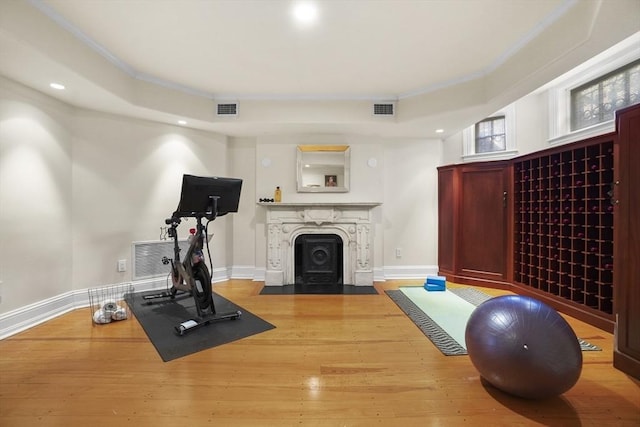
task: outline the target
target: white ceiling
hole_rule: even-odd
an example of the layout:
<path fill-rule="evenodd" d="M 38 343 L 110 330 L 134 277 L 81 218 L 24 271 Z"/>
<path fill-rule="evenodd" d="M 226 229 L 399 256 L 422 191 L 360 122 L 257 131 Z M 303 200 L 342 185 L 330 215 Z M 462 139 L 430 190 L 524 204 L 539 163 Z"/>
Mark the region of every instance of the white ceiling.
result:
<path fill-rule="evenodd" d="M 283 133 L 334 133 L 410 137 L 441 137 L 433 132 L 440 127 L 449 135 L 528 93 L 580 63 L 640 30 L 640 2 L 634 0 L 315 0 L 319 20 L 306 27 L 292 20 L 292 8 L 298 1 L 286 0 L 26 0 L 0 3 L 0 74 L 77 106 L 175 124 L 179 118 L 187 121 L 189 126 L 237 136 Z M 372 117 L 371 104 L 376 101 L 396 101 L 396 115 L 391 118 Z M 238 101 L 240 115 L 232 119 L 215 116 L 215 102 Z M 52 80 L 63 83 L 68 89 L 59 93 L 47 87 Z"/>

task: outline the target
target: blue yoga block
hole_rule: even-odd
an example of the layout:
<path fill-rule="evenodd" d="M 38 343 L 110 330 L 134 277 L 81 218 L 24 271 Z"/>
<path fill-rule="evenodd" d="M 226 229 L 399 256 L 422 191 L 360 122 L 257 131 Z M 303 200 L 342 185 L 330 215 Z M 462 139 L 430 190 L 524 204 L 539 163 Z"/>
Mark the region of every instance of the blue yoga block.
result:
<path fill-rule="evenodd" d="M 446 277 L 442 276 L 427 276 L 426 283 L 427 284 L 431 284 L 435 285 L 446 286 Z"/>
<path fill-rule="evenodd" d="M 424 287 L 425 289 L 430 292 L 435 291 L 444 291 L 446 290 L 446 286 L 433 284 L 428 284 L 428 283 L 424 285 Z"/>
<path fill-rule="evenodd" d="M 425 281 L 424 288 L 428 291 L 442 291 L 446 290 L 446 278 L 443 276 L 427 276 L 426 283 Z"/>

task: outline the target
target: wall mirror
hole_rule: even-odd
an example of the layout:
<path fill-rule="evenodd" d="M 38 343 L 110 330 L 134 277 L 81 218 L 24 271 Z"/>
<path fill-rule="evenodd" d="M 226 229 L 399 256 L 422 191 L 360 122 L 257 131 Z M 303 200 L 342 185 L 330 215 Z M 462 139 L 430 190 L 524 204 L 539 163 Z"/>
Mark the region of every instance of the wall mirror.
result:
<path fill-rule="evenodd" d="M 299 145 L 297 148 L 297 192 L 349 192 L 350 167 L 350 148 L 346 145 Z"/>

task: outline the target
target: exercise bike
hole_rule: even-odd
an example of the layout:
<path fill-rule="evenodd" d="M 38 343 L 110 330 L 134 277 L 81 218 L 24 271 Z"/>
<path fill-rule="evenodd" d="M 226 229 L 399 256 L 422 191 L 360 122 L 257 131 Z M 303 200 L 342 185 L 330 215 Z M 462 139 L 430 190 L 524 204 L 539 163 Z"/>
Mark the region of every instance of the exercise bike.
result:
<path fill-rule="evenodd" d="M 171 264 L 171 272 L 172 286 L 168 291 L 149 295 L 143 297 L 147 304 L 152 304 L 153 300 L 161 298 L 175 299 L 177 296 L 189 293 L 193 296 L 197 312 L 197 317 L 183 322 L 175 326 L 175 330 L 179 335 L 183 335 L 194 330 L 218 321 L 238 319 L 242 315 L 240 311 L 217 313 L 214 304 L 210 270 L 206 264 L 204 256 L 204 246 L 207 227 L 203 223 L 203 218 L 208 219 L 207 225 L 216 217 L 218 196 L 209 196 L 211 208 L 204 212 L 190 212 L 186 215 L 177 211 L 169 218 L 165 220 L 165 224 L 169 226 L 167 234 L 173 241 L 174 258 L 163 257 L 161 262 L 165 265 Z M 190 244 L 182 260 L 178 239 L 178 228 L 184 216 L 195 217 L 197 222 L 195 231 L 190 238 Z"/>

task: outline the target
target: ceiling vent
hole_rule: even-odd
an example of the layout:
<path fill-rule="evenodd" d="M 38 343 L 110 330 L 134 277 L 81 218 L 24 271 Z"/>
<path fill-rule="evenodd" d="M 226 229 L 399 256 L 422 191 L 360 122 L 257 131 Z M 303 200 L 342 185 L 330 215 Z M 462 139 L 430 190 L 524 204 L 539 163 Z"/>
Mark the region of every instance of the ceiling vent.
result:
<path fill-rule="evenodd" d="M 218 103 L 217 106 L 217 115 L 220 116 L 237 116 L 238 114 L 238 104 L 236 103 Z"/>
<path fill-rule="evenodd" d="M 373 115 L 378 116 L 394 116 L 395 112 L 395 104 L 393 103 L 374 103 L 373 106 Z"/>

